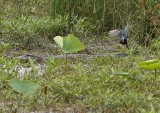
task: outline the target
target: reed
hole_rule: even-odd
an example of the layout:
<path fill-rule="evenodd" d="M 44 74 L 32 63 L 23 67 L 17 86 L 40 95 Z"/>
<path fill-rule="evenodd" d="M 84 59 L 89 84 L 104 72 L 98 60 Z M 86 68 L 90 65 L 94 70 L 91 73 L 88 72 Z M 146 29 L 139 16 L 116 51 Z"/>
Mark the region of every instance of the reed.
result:
<path fill-rule="evenodd" d="M 75 31 L 73 25 L 75 25 L 75 18 L 81 19 L 84 18 L 87 20 L 90 25 L 91 26 L 87 28 L 90 32 L 87 33 L 93 33 L 98 34 L 109 31 L 110 30 L 115 28 L 119 28 L 126 25 L 127 22 L 129 22 L 131 26 L 130 26 L 132 30 L 131 31 L 129 35 L 133 37 L 137 37 L 140 36 L 140 38 L 135 39 L 142 43 L 139 39 L 141 38 L 143 42 L 144 41 L 144 37 L 148 35 L 149 34 L 152 38 L 156 38 L 160 32 L 159 21 L 160 14 L 159 11 L 160 7 L 157 0 L 145 0 L 147 1 L 141 0 L 87 0 L 44 0 L 46 1 L 40 0 L 39 1 L 35 0 L 30 1 L 28 0 L 16 0 L 8 1 L 2 0 L 1 3 L 4 10 L 0 10 L 4 13 L 2 13 L 2 17 L 3 19 L 8 18 L 17 18 L 23 15 L 28 16 L 32 16 L 30 15 L 41 17 L 48 16 L 52 16 L 50 17 L 55 18 L 60 15 L 67 18 L 68 20 L 67 30 L 65 31 L 70 32 Z"/>

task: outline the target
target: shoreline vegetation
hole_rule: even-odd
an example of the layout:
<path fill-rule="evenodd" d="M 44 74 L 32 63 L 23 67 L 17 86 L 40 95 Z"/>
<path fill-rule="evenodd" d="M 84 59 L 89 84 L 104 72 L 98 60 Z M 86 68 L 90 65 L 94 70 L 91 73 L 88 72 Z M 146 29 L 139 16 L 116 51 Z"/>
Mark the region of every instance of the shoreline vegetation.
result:
<path fill-rule="evenodd" d="M 0 112 L 8 112 L 19 113 L 26 112 L 41 113 L 45 112 L 56 113 L 86 113 L 90 112 L 103 113 L 156 113 L 160 112 L 160 107 L 158 103 L 160 103 L 160 75 L 160 60 L 159 62 L 160 54 L 160 5 L 158 0 L 81 0 L 77 1 L 73 0 L 22 0 L 0 0 L 0 41 L 1 39 L 0 48 Z M 129 49 L 119 43 L 119 39 L 108 37 L 108 31 L 116 29 L 123 29 L 129 22 L 128 41 Z M 44 60 L 43 63 L 38 61 Z"/>

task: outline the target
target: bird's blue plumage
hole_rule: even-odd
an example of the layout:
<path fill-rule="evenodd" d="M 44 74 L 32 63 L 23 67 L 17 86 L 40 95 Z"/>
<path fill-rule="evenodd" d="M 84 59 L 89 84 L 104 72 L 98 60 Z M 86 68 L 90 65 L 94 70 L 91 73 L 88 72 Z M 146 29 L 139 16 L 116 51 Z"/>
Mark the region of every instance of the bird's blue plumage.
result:
<path fill-rule="evenodd" d="M 122 29 L 121 36 L 122 34 L 121 38 L 122 36 L 122 39 L 127 39 L 128 28 L 128 24 L 123 31 Z"/>
<path fill-rule="evenodd" d="M 124 30 L 120 29 L 114 30 L 112 30 L 108 33 L 110 37 L 113 37 L 120 38 L 120 43 L 123 44 L 125 44 L 128 48 L 127 39 L 128 27 L 128 23 Z"/>

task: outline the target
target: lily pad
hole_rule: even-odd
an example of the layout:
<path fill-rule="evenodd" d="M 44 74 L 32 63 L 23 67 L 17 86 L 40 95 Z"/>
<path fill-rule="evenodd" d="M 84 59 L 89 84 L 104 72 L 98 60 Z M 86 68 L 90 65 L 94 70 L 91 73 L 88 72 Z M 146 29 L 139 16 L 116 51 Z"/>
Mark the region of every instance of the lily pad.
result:
<path fill-rule="evenodd" d="M 69 34 L 69 35 L 63 38 L 63 43 L 62 52 L 67 53 L 72 53 L 80 51 L 84 49 L 84 45 L 82 44 L 78 38 L 71 34 Z"/>
<path fill-rule="evenodd" d="M 29 80 L 23 80 L 23 81 L 16 79 L 12 79 L 8 81 L 10 86 L 16 91 L 23 94 L 31 94 L 35 92 L 39 86 L 38 84 L 33 82 Z"/>
<path fill-rule="evenodd" d="M 56 36 L 53 38 L 56 43 L 62 48 L 63 46 L 63 37 L 59 36 Z"/>
<path fill-rule="evenodd" d="M 139 62 L 138 65 L 140 68 L 150 70 L 154 70 L 158 68 L 160 68 L 160 60 L 156 59 L 152 59 L 154 60 L 143 61 L 145 62 Z"/>

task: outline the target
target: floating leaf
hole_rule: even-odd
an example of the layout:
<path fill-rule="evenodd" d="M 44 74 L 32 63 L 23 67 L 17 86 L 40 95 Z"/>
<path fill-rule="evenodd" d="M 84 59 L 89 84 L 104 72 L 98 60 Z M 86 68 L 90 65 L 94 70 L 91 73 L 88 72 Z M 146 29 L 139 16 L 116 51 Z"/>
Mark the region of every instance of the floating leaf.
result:
<path fill-rule="evenodd" d="M 158 68 L 160 68 L 160 60 L 156 59 L 152 59 L 154 60 L 143 61 L 145 62 L 139 62 L 138 65 L 139 67 L 145 69 L 150 70 L 154 70 Z"/>
<path fill-rule="evenodd" d="M 63 43 L 62 52 L 67 53 L 72 53 L 77 52 L 84 49 L 84 45 L 82 44 L 78 38 L 71 34 L 69 34 L 69 35 L 63 38 Z"/>
<path fill-rule="evenodd" d="M 62 48 L 63 46 L 63 37 L 59 36 L 56 36 L 53 38 L 56 43 Z"/>
<path fill-rule="evenodd" d="M 35 89 L 36 91 L 39 86 L 38 84 L 28 80 L 21 81 L 17 79 L 12 79 L 8 81 L 10 86 L 16 91 L 20 93 L 27 94 L 25 93 L 29 94 L 34 93 Z"/>

